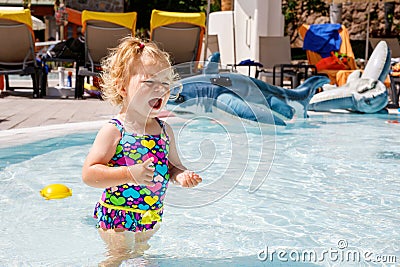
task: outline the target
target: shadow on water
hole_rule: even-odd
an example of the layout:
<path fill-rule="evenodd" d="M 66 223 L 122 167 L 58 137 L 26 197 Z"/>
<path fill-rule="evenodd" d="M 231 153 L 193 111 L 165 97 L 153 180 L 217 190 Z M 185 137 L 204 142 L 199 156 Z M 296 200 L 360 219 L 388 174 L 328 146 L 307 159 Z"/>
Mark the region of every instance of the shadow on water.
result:
<path fill-rule="evenodd" d="M 92 143 L 95 137 L 95 133 L 80 133 L 78 134 L 72 134 L 48 139 L 20 145 L 13 146 L 2 148 L 0 148 L 0 170 L 4 169 L 7 165 L 19 163 L 30 159 L 33 157 L 47 153 L 55 150 L 62 149 L 67 147 L 88 145 Z"/>
<path fill-rule="evenodd" d="M 377 154 L 377 158 L 380 159 L 391 159 L 400 160 L 400 154 L 399 152 L 389 151 L 381 151 L 383 152 L 378 152 Z"/>
<path fill-rule="evenodd" d="M 84 216 L 81 220 L 82 224 L 95 228 L 97 223 L 96 219 L 92 216 L 86 215 L 88 216 Z"/>
<path fill-rule="evenodd" d="M 160 256 L 156 258 L 149 256 L 150 257 L 145 257 L 130 259 L 122 263 L 121 266 L 147 266 L 156 267 L 189 266 L 193 267 L 200 266 L 209 266 L 214 267 L 225 266 L 241 267 L 262 266 L 291 266 L 298 267 L 321 266 L 316 264 L 310 263 L 291 261 L 281 261 L 268 259 L 265 261 L 260 261 L 256 255 L 250 255 L 248 256 L 237 257 L 222 259 L 216 259 L 195 257 L 179 259 L 180 258 L 169 258 Z"/>

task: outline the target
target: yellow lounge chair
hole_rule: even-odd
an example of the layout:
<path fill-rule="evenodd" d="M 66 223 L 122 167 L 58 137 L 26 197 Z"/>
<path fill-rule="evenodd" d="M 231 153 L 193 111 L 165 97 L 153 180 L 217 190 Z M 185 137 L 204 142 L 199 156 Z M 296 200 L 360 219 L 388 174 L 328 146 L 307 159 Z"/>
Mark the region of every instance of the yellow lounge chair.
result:
<path fill-rule="evenodd" d="M 205 29 L 205 14 L 202 12 L 194 13 L 172 12 L 153 10 L 152 12 L 150 24 L 150 39 L 157 43 L 159 47 L 170 54 L 174 64 L 187 63 L 185 62 L 199 61 Z"/>
<path fill-rule="evenodd" d="M 83 95 L 84 77 L 91 76 L 95 77 L 99 76 L 101 60 L 109 53 L 109 49 L 117 46 L 122 38 L 130 35 L 135 36 L 137 13 L 135 12 L 120 13 L 102 12 L 97 12 L 85 10 L 82 13 L 82 32 L 85 37 L 85 59 L 84 68 L 79 69 L 78 82 L 77 86 L 78 88 L 80 97 Z"/>
<path fill-rule="evenodd" d="M 42 96 L 39 89 L 41 69 L 36 61 L 35 52 L 35 39 L 32 24 L 31 14 L 29 9 L 23 10 L 0 10 L 0 34 L 1 38 L 0 45 L 0 75 L 5 75 L 5 84 L 6 90 L 12 90 L 17 87 L 10 88 L 8 76 L 11 75 L 30 75 L 32 79 L 33 89 L 33 98 L 38 98 Z"/>

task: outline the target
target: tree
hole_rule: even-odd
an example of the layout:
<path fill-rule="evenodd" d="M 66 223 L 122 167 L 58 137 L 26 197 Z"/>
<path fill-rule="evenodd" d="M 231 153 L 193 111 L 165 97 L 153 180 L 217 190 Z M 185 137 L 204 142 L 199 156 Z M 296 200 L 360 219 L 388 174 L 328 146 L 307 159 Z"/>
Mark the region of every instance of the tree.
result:
<path fill-rule="evenodd" d="M 221 0 L 221 10 L 224 11 L 229 11 L 233 9 L 232 2 L 232 0 Z"/>
<path fill-rule="evenodd" d="M 285 35 L 291 36 L 292 42 L 296 38 L 297 34 L 297 28 L 301 26 L 305 22 L 301 20 L 304 13 L 307 17 L 312 14 L 319 14 L 323 16 L 327 16 L 329 12 L 329 8 L 326 3 L 322 0 L 312 0 L 308 1 L 296 0 L 282 0 L 282 12 L 284 16 L 285 22 L 285 30 L 284 28 Z"/>
<path fill-rule="evenodd" d="M 207 3 L 207 0 L 145 0 L 125 0 L 125 4 L 124 8 L 125 12 L 129 12 L 134 11 L 139 14 L 137 22 L 137 29 L 142 32 L 143 35 L 146 35 L 146 31 L 150 28 L 150 23 L 151 13 L 153 9 L 168 11 L 183 12 L 196 12 L 205 11 Z"/>

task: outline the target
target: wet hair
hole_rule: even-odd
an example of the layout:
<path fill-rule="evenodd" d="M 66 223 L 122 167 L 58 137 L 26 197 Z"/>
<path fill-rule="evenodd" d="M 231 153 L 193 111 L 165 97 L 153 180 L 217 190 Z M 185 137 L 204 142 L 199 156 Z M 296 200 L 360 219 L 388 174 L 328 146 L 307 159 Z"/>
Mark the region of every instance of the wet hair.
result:
<path fill-rule="evenodd" d="M 168 75 L 172 81 L 175 76 L 171 67 L 171 62 L 169 54 L 159 49 L 156 44 L 150 41 L 142 40 L 135 37 L 129 36 L 122 39 L 119 45 L 115 48 L 111 49 L 109 55 L 104 58 L 101 63 L 102 69 L 100 86 L 101 86 L 103 98 L 115 106 L 122 105 L 123 98 L 119 93 L 122 88 L 127 87 L 132 76 L 138 74 L 143 69 L 143 65 L 154 65 L 170 72 L 172 72 Z"/>

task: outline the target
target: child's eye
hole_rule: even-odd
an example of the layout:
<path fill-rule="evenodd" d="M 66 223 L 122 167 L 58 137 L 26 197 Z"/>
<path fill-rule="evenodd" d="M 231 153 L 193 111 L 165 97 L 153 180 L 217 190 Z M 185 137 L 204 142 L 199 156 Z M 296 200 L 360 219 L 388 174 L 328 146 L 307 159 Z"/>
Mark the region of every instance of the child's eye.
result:
<path fill-rule="evenodd" d="M 161 82 L 161 84 L 165 87 L 169 87 L 170 85 L 170 83 L 168 82 Z"/>
<path fill-rule="evenodd" d="M 145 80 L 141 82 L 145 84 L 150 87 L 151 87 L 157 84 L 158 84 L 165 88 L 169 89 L 170 85 L 170 83 L 168 82 L 162 82 L 151 80 Z"/>
<path fill-rule="evenodd" d="M 144 80 L 146 81 L 141 81 L 144 83 L 149 86 L 152 86 L 154 83 L 154 81 L 150 80 Z"/>
<path fill-rule="evenodd" d="M 150 88 L 155 88 L 153 89 L 157 90 L 157 88 L 162 87 L 164 91 L 165 90 L 170 90 L 170 83 L 168 82 L 163 82 L 151 80 L 146 80 L 141 82 L 145 84 Z"/>

